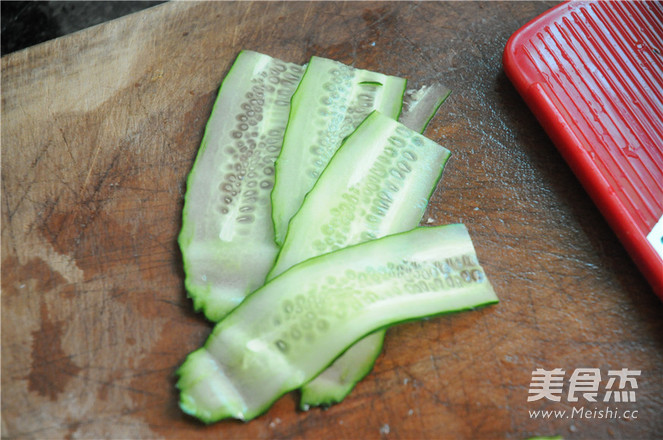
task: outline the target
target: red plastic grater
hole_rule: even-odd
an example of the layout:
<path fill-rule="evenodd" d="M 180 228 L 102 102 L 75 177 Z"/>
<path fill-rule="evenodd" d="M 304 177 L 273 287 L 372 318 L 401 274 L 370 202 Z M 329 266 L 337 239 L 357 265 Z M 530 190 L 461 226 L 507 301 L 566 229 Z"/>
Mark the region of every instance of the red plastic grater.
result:
<path fill-rule="evenodd" d="M 558 5 L 525 25 L 508 40 L 502 62 L 506 73 L 609 223 L 658 296 L 663 300 L 663 3 L 636 1 L 572 1 Z"/>

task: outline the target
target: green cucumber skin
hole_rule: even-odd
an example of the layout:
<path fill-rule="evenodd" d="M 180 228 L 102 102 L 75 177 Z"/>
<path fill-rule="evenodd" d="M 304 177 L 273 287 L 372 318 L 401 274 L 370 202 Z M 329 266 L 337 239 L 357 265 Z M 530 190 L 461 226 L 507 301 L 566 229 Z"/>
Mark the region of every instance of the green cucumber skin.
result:
<path fill-rule="evenodd" d="M 262 284 L 279 250 L 273 239 L 273 224 L 271 218 L 271 190 L 273 186 L 274 163 L 281 147 L 290 107 L 290 99 L 303 75 L 303 67 L 251 51 L 241 51 L 222 83 L 193 166 L 188 176 L 181 232 L 178 237 L 185 271 L 185 287 L 196 311 L 203 311 L 207 318 L 216 322 L 241 302 L 246 295 Z"/>
<path fill-rule="evenodd" d="M 181 408 L 207 424 L 231 417 L 247 421 L 265 412 L 280 396 L 305 384 L 328 366 L 349 347 L 368 334 L 399 323 L 495 304 L 498 300 L 477 260 L 469 235 L 463 224 L 436 227 L 423 227 L 349 247 L 308 260 L 295 266 L 247 297 L 245 301 L 216 326 L 203 348 L 192 353 L 178 370 Z"/>
<path fill-rule="evenodd" d="M 314 56 L 307 65 L 305 73 L 292 99 L 291 112 L 284 138 L 283 148 L 276 162 L 276 180 L 272 195 L 273 217 L 276 244 L 283 244 L 290 220 L 299 208 L 304 198 L 344 139 L 375 109 L 395 119 L 399 116 L 407 83 L 405 79 L 350 67 L 339 62 Z M 374 83 L 383 84 L 378 87 Z"/>

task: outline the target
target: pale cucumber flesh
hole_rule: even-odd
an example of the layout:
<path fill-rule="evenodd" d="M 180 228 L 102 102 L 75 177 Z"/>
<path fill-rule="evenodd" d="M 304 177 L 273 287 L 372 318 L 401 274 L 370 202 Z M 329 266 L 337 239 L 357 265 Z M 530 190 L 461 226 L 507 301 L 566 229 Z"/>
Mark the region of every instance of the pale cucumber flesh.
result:
<path fill-rule="evenodd" d="M 407 90 L 404 97 L 402 113 L 397 120 L 407 127 L 419 133 L 423 134 L 431 120 L 435 115 L 440 107 L 451 94 L 451 90 L 439 82 L 434 82 L 417 89 Z"/>
<path fill-rule="evenodd" d="M 300 263 L 269 282 L 252 294 L 215 327 L 204 347 L 192 353 L 178 371 L 181 409 L 207 423 L 230 417 L 249 420 L 266 411 L 272 403 L 285 393 L 298 388 L 312 379 L 359 339 L 377 330 L 405 321 L 473 308 L 498 302 L 497 298 L 478 261 L 468 233 L 463 224 L 420 228 L 341 249 Z"/>
<path fill-rule="evenodd" d="M 289 221 L 299 208 L 305 196 L 312 187 L 344 139 L 375 109 L 394 119 L 400 114 L 406 83 L 405 79 L 351 67 L 335 61 L 317 57 L 312 57 L 292 101 L 292 109 L 284 139 L 283 148 L 276 162 L 277 179 L 272 193 L 273 215 L 276 243 L 283 244 Z"/>
<path fill-rule="evenodd" d="M 218 321 L 241 302 L 246 295 L 262 285 L 278 251 L 274 239 L 270 195 L 274 182 L 274 162 L 280 151 L 290 109 L 290 100 L 303 74 L 303 67 L 251 51 L 243 51 L 239 55 L 222 84 L 193 167 L 188 177 L 182 227 L 178 240 L 182 253 L 185 272 L 185 286 L 196 310 L 202 310 L 211 321 Z"/>

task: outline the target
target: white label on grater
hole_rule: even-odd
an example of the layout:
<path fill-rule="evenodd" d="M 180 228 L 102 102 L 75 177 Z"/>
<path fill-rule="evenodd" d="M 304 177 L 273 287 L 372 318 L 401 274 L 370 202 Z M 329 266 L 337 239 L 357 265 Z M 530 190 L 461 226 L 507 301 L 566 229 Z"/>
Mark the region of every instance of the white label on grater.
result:
<path fill-rule="evenodd" d="M 647 239 L 661 258 L 663 260 L 663 215 L 662 215 L 647 236 Z"/>

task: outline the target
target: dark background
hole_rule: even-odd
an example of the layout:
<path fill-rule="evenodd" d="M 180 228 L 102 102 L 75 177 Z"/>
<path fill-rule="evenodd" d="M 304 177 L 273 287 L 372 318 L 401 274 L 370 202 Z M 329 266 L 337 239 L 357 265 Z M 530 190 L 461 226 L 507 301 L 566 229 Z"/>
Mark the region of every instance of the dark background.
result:
<path fill-rule="evenodd" d="M 58 37 L 159 4 L 164 1 L 4 1 L 0 1 L 1 16 L 1 54 L 5 55 Z"/>

